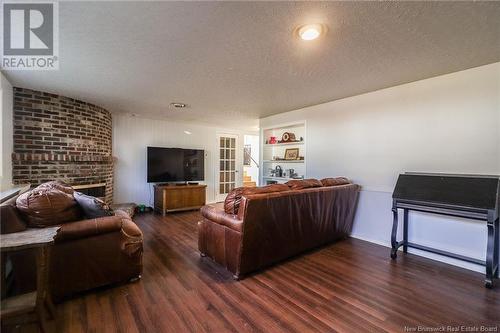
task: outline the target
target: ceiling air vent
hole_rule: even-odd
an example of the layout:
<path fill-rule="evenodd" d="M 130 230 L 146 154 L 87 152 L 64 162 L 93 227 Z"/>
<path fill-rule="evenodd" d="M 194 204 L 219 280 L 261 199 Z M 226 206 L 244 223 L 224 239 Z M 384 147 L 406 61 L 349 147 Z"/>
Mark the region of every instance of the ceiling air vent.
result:
<path fill-rule="evenodd" d="M 187 106 L 187 104 L 183 103 L 176 102 L 172 102 L 171 104 L 170 102 L 170 107 L 173 108 L 179 109 L 184 108 L 188 107 Z"/>

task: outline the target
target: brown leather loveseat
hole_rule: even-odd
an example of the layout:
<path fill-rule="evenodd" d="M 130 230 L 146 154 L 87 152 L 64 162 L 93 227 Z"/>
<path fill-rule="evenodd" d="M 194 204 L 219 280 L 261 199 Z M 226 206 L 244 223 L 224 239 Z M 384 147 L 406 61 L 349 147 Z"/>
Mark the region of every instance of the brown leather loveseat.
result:
<path fill-rule="evenodd" d="M 232 191 L 227 197 L 223 207 L 216 205 L 206 205 L 201 210 L 203 218 L 198 224 L 199 238 L 199 249 L 203 257 L 208 256 L 231 272 L 237 278 L 303 252 L 335 241 L 346 237 L 351 233 L 358 194 L 360 187 L 344 178 L 328 178 L 320 181 L 314 179 L 306 180 L 293 180 L 285 184 L 273 185 L 257 188 L 239 188 Z"/>
<path fill-rule="evenodd" d="M 29 202 L 29 192 L 17 198 L 17 205 L 15 198 L 1 205 L 1 215 L 2 233 L 16 232 L 31 227 L 42 227 L 52 225 L 60 226 L 51 254 L 49 283 L 53 299 L 60 300 L 75 293 L 114 283 L 123 282 L 140 277 L 142 270 L 143 238 L 140 230 L 127 213 L 122 211 L 115 211 L 114 215 L 90 219 L 84 219 L 73 197 L 73 189 L 65 184 L 52 182 L 33 189 L 45 199 Z M 11 254 L 15 283 L 19 293 L 35 288 L 35 268 L 34 253 L 29 250 Z"/>

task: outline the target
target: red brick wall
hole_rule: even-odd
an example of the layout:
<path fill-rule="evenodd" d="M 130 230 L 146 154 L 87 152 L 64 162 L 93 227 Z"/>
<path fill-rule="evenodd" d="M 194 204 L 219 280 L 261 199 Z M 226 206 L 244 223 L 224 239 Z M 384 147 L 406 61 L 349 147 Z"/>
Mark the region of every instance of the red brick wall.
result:
<path fill-rule="evenodd" d="M 113 193 L 112 125 L 111 114 L 106 110 L 96 105 L 65 97 L 33 90 L 14 87 L 14 132 L 13 179 L 14 183 L 29 183 L 36 185 L 51 180 L 58 179 L 74 185 L 106 182 L 106 201 L 111 204 Z"/>

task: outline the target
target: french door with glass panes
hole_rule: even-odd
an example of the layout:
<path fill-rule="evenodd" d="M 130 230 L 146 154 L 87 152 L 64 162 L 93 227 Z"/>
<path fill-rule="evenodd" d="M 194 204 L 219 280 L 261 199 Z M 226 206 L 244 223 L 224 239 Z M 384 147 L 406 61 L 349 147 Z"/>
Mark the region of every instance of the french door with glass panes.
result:
<path fill-rule="evenodd" d="M 218 135 L 219 167 L 217 178 L 218 180 L 218 186 L 216 187 L 217 193 L 217 201 L 223 201 L 229 192 L 239 185 L 239 170 L 237 154 L 237 135 L 220 134 Z"/>

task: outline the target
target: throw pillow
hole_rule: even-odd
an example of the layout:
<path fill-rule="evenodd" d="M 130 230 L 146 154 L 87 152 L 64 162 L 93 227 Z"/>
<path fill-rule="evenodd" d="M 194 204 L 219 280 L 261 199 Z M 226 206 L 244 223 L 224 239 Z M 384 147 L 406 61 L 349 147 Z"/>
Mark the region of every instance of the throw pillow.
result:
<path fill-rule="evenodd" d="M 86 219 L 90 219 L 108 216 L 112 216 L 113 212 L 106 203 L 99 199 L 79 192 L 74 192 L 74 197 L 77 202 L 82 210 L 84 214 Z"/>

